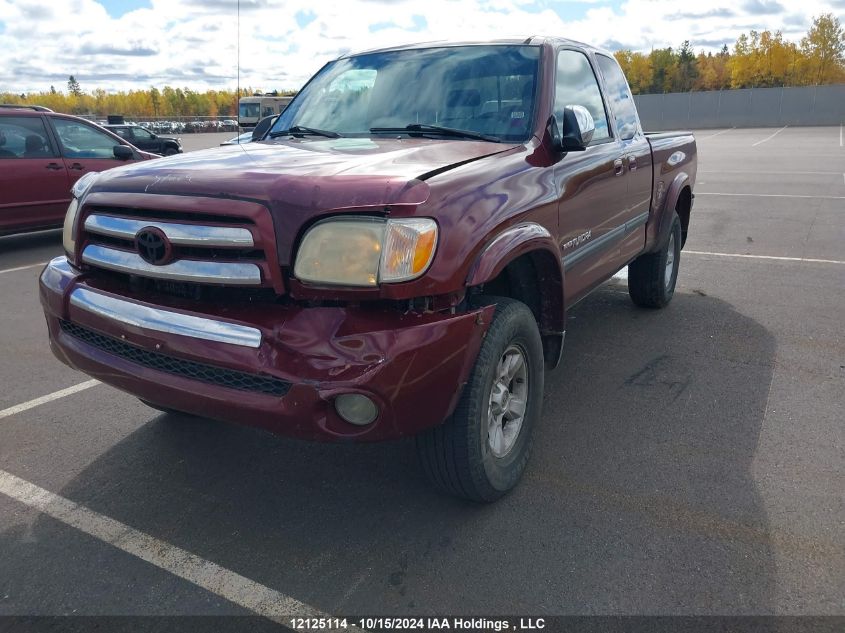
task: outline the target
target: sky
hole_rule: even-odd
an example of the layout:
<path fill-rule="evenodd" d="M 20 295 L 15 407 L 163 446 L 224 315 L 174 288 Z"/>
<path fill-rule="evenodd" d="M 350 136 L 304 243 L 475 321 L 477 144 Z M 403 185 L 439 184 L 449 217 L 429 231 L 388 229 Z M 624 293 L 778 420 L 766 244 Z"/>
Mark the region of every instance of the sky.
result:
<path fill-rule="evenodd" d="M 740 33 L 752 30 L 782 30 L 786 38 L 798 41 L 810 25 L 812 17 L 830 11 L 845 25 L 845 0 L 309 0 L 240 0 L 240 28 L 238 28 L 238 0 L 0 0 L 0 92 L 22 93 L 50 89 L 66 90 L 68 76 L 73 74 L 84 90 L 103 89 L 109 91 L 169 86 L 195 89 L 234 89 L 238 81 L 238 41 L 240 45 L 240 86 L 268 90 L 298 89 L 323 64 L 345 53 L 399 44 L 437 40 L 479 40 L 512 36 L 561 35 L 613 50 L 624 48 L 646 52 L 690 40 L 695 51 L 716 51 L 727 43 L 730 47 Z"/>

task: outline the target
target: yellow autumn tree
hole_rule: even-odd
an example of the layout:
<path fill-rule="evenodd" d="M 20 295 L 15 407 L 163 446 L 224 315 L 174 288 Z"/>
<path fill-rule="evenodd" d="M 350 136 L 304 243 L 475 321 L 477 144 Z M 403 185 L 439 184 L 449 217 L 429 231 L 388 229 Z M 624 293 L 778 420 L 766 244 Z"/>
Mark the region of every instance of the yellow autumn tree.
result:
<path fill-rule="evenodd" d="M 845 33 L 838 19 L 829 13 L 814 18 L 812 25 L 807 34 L 801 41 L 801 51 L 804 58 L 803 71 L 809 80 L 807 83 L 821 84 L 832 83 L 845 80 L 845 37 Z"/>

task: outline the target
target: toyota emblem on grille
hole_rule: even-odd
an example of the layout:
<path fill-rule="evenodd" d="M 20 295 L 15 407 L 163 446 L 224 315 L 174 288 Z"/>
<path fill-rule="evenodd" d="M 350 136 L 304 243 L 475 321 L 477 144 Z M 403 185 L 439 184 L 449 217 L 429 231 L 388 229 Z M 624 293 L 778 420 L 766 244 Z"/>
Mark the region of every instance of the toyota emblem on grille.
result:
<path fill-rule="evenodd" d="M 154 265 L 163 265 L 169 262 L 172 256 L 172 245 L 162 230 L 156 227 L 145 227 L 138 232 L 135 237 L 135 242 L 136 248 L 140 256 L 147 262 Z"/>

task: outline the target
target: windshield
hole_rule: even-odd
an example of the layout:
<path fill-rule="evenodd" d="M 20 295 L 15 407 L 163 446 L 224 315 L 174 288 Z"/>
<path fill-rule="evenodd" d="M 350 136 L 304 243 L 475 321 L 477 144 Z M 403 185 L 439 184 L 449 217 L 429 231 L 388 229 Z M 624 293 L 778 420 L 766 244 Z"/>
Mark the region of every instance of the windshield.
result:
<path fill-rule="evenodd" d="M 329 64 L 309 82 L 274 124 L 273 133 L 299 127 L 333 132 L 345 136 L 372 136 L 371 128 L 402 128 L 414 124 L 432 125 L 483 134 L 505 141 L 524 141 L 531 135 L 540 52 L 537 46 L 491 45 L 417 49 L 371 53 L 338 60 Z M 414 134 L 437 134 L 430 130 Z"/>
<path fill-rule="evenodd" d="M 239 103 L 239 114 L 240 118 L 258 118 L 260 111 L 260 104 L 256 102 L 257 103 Z"/>

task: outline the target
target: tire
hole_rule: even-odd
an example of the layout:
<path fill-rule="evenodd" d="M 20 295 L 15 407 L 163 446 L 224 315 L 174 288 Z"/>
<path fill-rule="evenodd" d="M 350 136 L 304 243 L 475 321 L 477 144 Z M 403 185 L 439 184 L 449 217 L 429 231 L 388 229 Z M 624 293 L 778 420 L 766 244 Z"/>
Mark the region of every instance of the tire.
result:
<path fill-rule="evenodd" d="M 175 149 L 171 147 L 167 147 L 169 148 L 166 148 L 163 155 L 166 156 L 170 156 L 174 155 L 178 153 L 178 150 Z"/>
<path fill-rule="evenodd" d="M 416 445 L 422 467 L 434 487 L 449 494 L 478 502 L 493 502 L 514 488 L 519 481 L 529 459 L 533 429 L 541 414 L 544 374 L 542 342 L 536 321 L 531 311 L 525 304 L 509 298 L 485 297 L 475 305 L 496 305 L 495 313 L 467 382 L 454 412 L 446 422 L 417 436 Z M 519 400 L 523 400 L 525 405 L 522 417 L 518 418 Z M 491 440 L 490 428 L 495 430 Z"/>
<path fill-rule="evenodd" d="M 641 255 L 629 265 L 628 274 L 628 282 L 629 296 L 635 305 L 648 308 L 663 308 L 670 302 L 674 294 L 680 262 L 681 236 L 681 224 L 677 213 L 673 213 L 672 222 L 667 240 L 658 252 Z"/>

